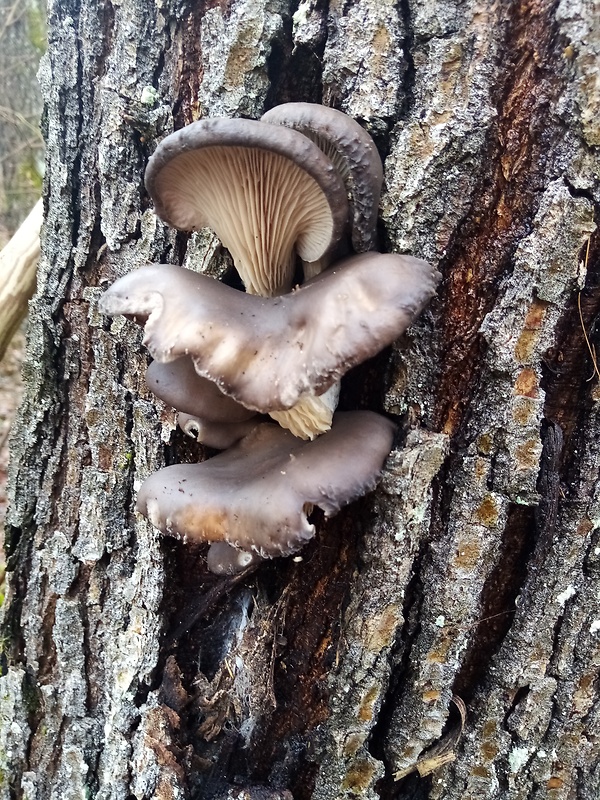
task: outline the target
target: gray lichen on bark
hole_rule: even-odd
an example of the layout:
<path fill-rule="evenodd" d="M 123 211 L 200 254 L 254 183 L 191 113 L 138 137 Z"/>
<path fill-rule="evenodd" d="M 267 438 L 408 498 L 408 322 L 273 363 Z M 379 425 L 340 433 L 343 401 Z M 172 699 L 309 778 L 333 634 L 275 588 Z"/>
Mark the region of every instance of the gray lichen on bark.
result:
<path fill-rule="evenodd" d="M 323 760 L 315 786 L 314 798 L 331 798 L 341 791 L 359 792 L 361 797 L 378 797 L 373 787 L 384 774 L 382 762 L 371 755 L 367 742 L 388 690 L 393 664 L 399 657 L 393 651 L 397 634 L 404 624 L 403 611 L 405 593 L 422 540 L 427 537 L 431 512 L 431 485 L 448 453 L 448 439 L 444 435 L 415 430 L 409 434 L 404 448 L 390 457 L 381 486 L 375 497 L 376 522 L 371 528 L 360 553 L 361 568 L 353 583 L 353 596 L 342 618 L 343 635 L 338 646 L 339 668 L 334 671 L 329 682 L 331 697 L 331 717 L 323 728 Z"/>

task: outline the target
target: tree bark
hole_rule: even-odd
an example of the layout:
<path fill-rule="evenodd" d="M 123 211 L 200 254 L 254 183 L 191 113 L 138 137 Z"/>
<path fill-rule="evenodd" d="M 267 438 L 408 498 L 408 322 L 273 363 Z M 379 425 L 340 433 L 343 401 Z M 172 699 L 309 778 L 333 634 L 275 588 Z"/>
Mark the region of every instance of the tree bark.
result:
<path fill-rule="evenodd" d="M 49 52 L 41 70 L 47 142 L 46 213 L 37 293 L 32 303 L 24 401 L 13 440 L 7 596 L 0 701 L 0 798 L 228 798 L 511 798 L 596 800 L 600 791 L 598 667 L 600 663 L 600 397 L 594 347 L 600 300 L 598 236 L 600 102 L 598 5 L 591 0 L 483 2 L 479 0 L 329 0 L 235 0 L 220 2 L 54 0 L 49 7 Z M 342 403 L 394 414 L 401 429 L 379 490 L 325 523 L 299 560 L 275 559 L 248 576 L 227 580 L 208 575 L 202 550 L 164 539 L 131 510 L 136 486 L 160 465 L 204 456 L 173 429 L 173 413 L 148 393 L 143 380 L 147 357 L 132 323 L 100 317 L 95 304 L 104 286 L 146 260 L 179 263 L 216 271 L 222 261 L 214 237 L 177 235 L 156 220 L 143 186 L 144 167 L 157 139 L 200 116 L 258 116 L 268 107 L 294 99 L 331 104 L 363 122 L 385 157 L 386 186 L 380 209 L 384 248 L 430 259 L 445 275 L 438 297 L 402 341 L 346 379 Z"/>

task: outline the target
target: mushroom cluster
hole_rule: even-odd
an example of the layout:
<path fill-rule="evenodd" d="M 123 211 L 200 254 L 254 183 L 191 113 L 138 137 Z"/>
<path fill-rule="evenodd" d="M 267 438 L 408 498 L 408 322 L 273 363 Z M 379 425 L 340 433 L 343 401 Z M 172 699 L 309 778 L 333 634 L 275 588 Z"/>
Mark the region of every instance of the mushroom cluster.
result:
<path fill-rule="evenodd" d="M 401 335 L 433 295 L 440 275 L 428 263 L 412 257 L 374 252 L 382 167 L 374 142 L 359 124 L 339 111 L 311 104 L 293 103 L 273 108 L 259 121 L 220 118 L 197 121 L 162 140 L 146 170 L 146 185 L 161 219 L 184 232 L 210 226 L 229 250 L 246 290 L 240 292 L 210 277 L 177 266 L 148 264 L 119 279 L 101 298 L 100 309 L 108 315 L 123 314 L 144 326 L 144 343 L 154 359 L 147 371 L 147 387 L 179 412 L 178 423 L 186 433 L 224 452 L 202 463 L 167 467 L 147 479 L 138 494 L 137 509 L 165 534 L 210 542 L 208 569 L 227 575 L 247 567 L 253 560 L 295 553 L 315 532 L 308 518 L 315 505 L 329 515 L 374 487 L 393 442 L 394 424 L 380 415 L 365 411 L 335 414 L 340 378 L 351 368 L 374 355 Z M 305 282 L 293 289 L 301 265 Z M 278 423 L 265 422 L 265 413 Z"/>

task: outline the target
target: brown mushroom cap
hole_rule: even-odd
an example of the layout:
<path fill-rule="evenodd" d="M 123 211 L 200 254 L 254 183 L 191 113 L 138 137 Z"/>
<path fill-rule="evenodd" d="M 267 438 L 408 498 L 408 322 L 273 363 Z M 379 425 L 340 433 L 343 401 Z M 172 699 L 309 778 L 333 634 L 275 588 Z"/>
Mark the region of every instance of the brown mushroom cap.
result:
<path fill-rule="evenodd" d="M 207 422 L 236 423 L 247 420 L 256 414 L 223 393 L 214 382 L 200 376 L 195 370 L 193 361 L 187 355 L 166 363 L 155 361 L 148 367 L 146 375 L 146 384 L 155 395 L 178 411 L 194 417 L 198 417 Z"/>
<path fill-rule="evenodd" d="M 346 226 L 348 211 L 346 193 L 343 182 L 334 166 L 315 144 L 298 132 L 254 120 L 217 118 L 197 121 L 168 136 L 162 141 L 149 161 L 145 178 L 146 186 L 155 204 L 157 214 L 167 223 L 182 230 L 195 230 L 202 227 L 211 227 L 230 251 L 248 292 L 271 297 L 289 291 L 292 285 L 296 253 L 305 261 L 317 261 L 339 240 Z"/>
<path fill-rule="evenodd" d="M 440 274 L 424 261 L 401 255 L 367 253 L 347 259 L 288 295 L 277 298 L 260 298 L 234 290 L 211 278 L 176 266 L 147 265 L 119 279 L 100 299 L 100 309 L 107 314 L 123 314 L 145 320 L 144 342 L 157 361 L 168 362 L 189 353 L 199 374 L 216 383 L 223 392 L 249 408 L 265 413 L 293 407 L 303 395 L 320 395 L 352 367 L 381 351 L 403 332 L 433 295 Z"/>
<path fill-rule="evenodd" d="M 311 103 L 288 103 L 277 106 L 265 113 L 261 119 L 266 123 L 282 125 L 297 130 L 312 140 L 331 160 L 342 176 L 350 197 L 352 224 L 352 244 L 356 253 L 375 249 L 377 240 L 376 229 L 379 201 L 383 179 L 383 170 L 381 160 L 373 139 L 354 119 L 335 109 Z"/>
<path fill-rule="evenodd" d="M 278 426 L 269 423 L 260 425 L 232 448 L 203 463 L 170 466 L 150 476 L 140 488 L 136 509 L 164 534 L 197 541 L 224 541 L 243 550 L 256 552 L 264 558 L 292 554 L 314 535 L 315 528 L 306 518 L 314 506 L 320 507 L 327 516 L 332 516 L 343 506 L 374 488 L 393 442 L 395 427 L 388 419 L 367 410 L 337 414 L 331 430 L 312 442 L 303 442 Z"/>

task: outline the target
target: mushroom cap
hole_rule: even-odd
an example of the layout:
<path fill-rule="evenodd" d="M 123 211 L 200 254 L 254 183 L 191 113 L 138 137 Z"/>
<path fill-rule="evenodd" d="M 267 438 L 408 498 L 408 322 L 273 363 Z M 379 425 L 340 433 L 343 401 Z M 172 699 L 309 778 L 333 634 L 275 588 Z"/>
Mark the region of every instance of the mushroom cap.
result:
<path fill-rule="evenodd" d="M 124 314 L 145 321 L 144 342 L 157 362 L 168 362 L 189 353 L 199 374 L 216 383 L 222 391 L 248 408 L 265 413 L 293 407 L 303 395 L 321 395 L 354 365 L 375 355 L 402 334 L 432 296 L 440 276 L 427 262 L 407 256 L 368 253 L 345 260 L 285 297 L 260 298 L 237 291 L 213 279 L 179 267 L 163 265 L 147 265 L 121 278 L 100 298 L 100 309 L 107 314 Z"/>
<path fill-rule="evenodd" d="M 327 516 L 332 516 L 343 506 L 373 489 L 393 443 L 395 427 L 388 419 L 368 410 L 336 414 L 331 430 L 312 442 L 303 442 L 274 424 L 261 424 L 232 448 L 202 463 L 169 466 L 150 476 L 139 490 L 136 508 L 162 533 L 196 541 L 224 541 L 240 549 L 256 552 L 264 558 L 292 554 L 314 535 L 315 528 L 306 518 L 314 506 L 320 507 Z"/>
<path fill-rule="evenodd" d="M 338 110 L 316 104 L 298 102 L 279 105 L 266 112 L 261 118 L 263 122 L 281 125 L 297 130 L 312 140 L 331 160 L 342 176 L 350 197 L 352 225 L 352 243 L 354 250 L 358 253 L 374 249 L 377 241 L 376 228 L 380 196 L 383 179 L 383 169 L 381 159 L 371 136 L 352 118 Z"/>
<path fill-rule="evenodd" d="M 166 363 L 155 361 L 147 368 L 146 383 L 148 387 L 156 396 L 175 409 L 188 415 L 200 418 L 206 422 L 235 423 L 247 420 L 256 414 L 223 393 L 214 382 L 200 376 L 195 370 L 193 361 L 186 355 Z"/>
<path fill-rule="evenodd" d="M 230 252 L 248 292 L 268 296 L 284 293 L 292 286 L 296 253 L 305 261 L 316 261 L 331 249 L 344 233 L 348 214 L 346 191 L 341 178 L 331 162 L 311 140 L 296 131 L 246 119 L 215 118 L 197 121 L 166 137 L 159 145 L 147 164 L 145 181 L 159 217 L 172 226 L 187 231 L 205 227 L 212 228 Z"/>

